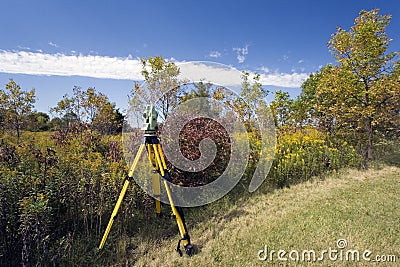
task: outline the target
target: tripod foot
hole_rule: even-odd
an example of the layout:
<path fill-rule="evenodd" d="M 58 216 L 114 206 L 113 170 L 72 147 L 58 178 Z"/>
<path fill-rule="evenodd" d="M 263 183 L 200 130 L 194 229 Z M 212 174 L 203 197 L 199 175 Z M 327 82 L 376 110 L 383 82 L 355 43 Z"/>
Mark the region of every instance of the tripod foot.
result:
<path fill-rule="evenodd" d="M 192 256 L 194 253 L 194 248 L 192 244 L 189 244 L 184 247 L 185 251 L 188 256 Z"/>
<path fill-rule="evenodd" d="M 184 249 L 186 253 L 188 256 L 192 256 L 194 253 L 194 248 L 192 244 L 187 244 L 189 245 L 184 246 Z M 180 256 L 181 258 L 183 255 L 183 254 L 180 248 L 178 247 L 176 250 Z"/>

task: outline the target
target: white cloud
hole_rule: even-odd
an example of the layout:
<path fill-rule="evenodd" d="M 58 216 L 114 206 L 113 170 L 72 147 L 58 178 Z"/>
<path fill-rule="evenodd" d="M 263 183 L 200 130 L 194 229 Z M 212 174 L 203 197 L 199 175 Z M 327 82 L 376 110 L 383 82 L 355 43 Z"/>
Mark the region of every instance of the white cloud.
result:
<path fill-rule="evenodd" d="M 58 45 L 50 41 L 51 42 L 48 42 L 49 45 L 55 47 L 56 48 L 60 47 Z"/>
<path fill-rule="evenodd" d="M 233 51 L 236 51 L 238 63 L 242 63 L 246 60 L 246 56 L 248 53 L 248 45 L 244 46 L 246 47 L 240 48 L 233 48 Z"/>
<path fill-rule="evenodd" d="M 309 73 L 298 73 L 294 72 L 296 73 L 283 73 L 261 74 L 260 76 L 260 80 L 261 84 L 275 86 L 293 88 L 299 88 L 304 81 L 309 77 Z"/>
<path fill-rule="evenodd" d="M 26 50 L 31 50 L 31 48 L 29 47 L 22 46 L 18 46 L 19 49 Z"/>
<path fill-rule="evenodd" d="M 261 71 L 265 73 L 269 73 L 270 71 L 271 70 L 267 67 L 263 66 L 257 69 L 257 70 Z"/>
<path fill-rule="evenodd" d="M 175 62 L 180 69 L 180 79 L 187 80 L 193 82 L 202 81 L 211 82 L 215 84 L 230 87 L 236 87 L 234 89 L 241 84 L 241 72 L 236 69 L 235 68 L 218 63 L 205 61 L 205 62 L 198 61 L 200 62 Z"/>
<path fill-rule="evenodd" d="M 192 81 L 197 81 L 204 80 L 229 87 L 235 90 L 240 90 L 242 81 L 241 78 L 241 72 L 232 67 L 216 63 L 204 62 L 189 62 L 185 63 L 176 63 L 180 68 L 182 76 Z M 260 73 L 260 83 L 263 85 L 277 86 L 291 88 L 299 88 L 304 81 L 309 77 L 309 73 L 278 73 L 280 72 L 268 73 Z M 250 71 L 250 79 L 254 78 L 254 73 Z"/>
<path fill-rule="evenodd" d="M 211 53 L 210 51 L 209 57 L 213 58 L 217 58 L 221 57 L 221 53 L 218 51 L 212 51 Z"/>
<path fill-rule="evenodd" d="M 11 73 L 16 73 L 38 75 L 50 75 L 71 76 L 75 75 L 99 78 L 122 79 L 126 79 L 139 80 L 143 79 L 141 75 L 141 65 L 140 60 L 127 58 L 85 55 L 80 54 L 78 55 L 51 54 L 29 52 L 23 51 L 14 52 L 6 51 L 0 51 L 0 72 Z"/>
<path fill-rule="evenodd" d="M 87 55 L 77 54 L 73 55 L 40 53 L 27 51 L 8 51 L 0 50 L 0 72 L 7 73 L 38 75 L 79 76 L 112 79 L 143 80 L 141 73 L 142 67 L 140 59 L 134 59 L 130 54 L 126 57 L 112 57 L 93 55 Z M 239 88 L 241 84 L 241 72 L 234 68 L 222 64 L 210 62 L 180 62 L 172 58 L 168 60 L 175 62 L 181 71 L 181 77 L 193 81 L 197 81 L 204 80 L 226 86 L 231 86 L 232 89 Z M 263 67 L 264 73 L 260 73 L 260 82 L 264 85 L 270 85 L 284 87 L 299 87 L 302 83 L 309 75 L 306 73 L 270 73 L 268 68 Z"/>
<path fill-rule="evenodd" d="M 165 58 L 163 59 L 167 62 L 174 62 L 175 64 L 176 60 L 174 57 L 169 57 L 171 58 Z"/>

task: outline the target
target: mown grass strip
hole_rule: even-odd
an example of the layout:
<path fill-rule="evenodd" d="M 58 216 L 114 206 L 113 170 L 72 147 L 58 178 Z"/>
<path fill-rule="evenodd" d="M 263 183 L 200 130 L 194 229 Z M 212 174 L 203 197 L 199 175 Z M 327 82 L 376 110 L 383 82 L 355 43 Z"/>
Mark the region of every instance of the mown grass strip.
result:
<path fill-rule="evenodd" d="M 299 184 L 288 189 L 278 190 L 271 194 L 259 194 L 239 205 L 190 231 L 194 242 L 199 248 L 199 253 L 191 258 L 185 257 L 181 258 L 173 253 L 175 243 L 173 238 L 149 249 L 145 255 L 133 255 L 138 266 L 272 266 L 280 264 L 306 266 L 311 262 L 301 260 L 301 252 L 315 250 L 317 260 L 310 265 L 315 266 L 376 266 L 377 262 L 364 262 L 361 256 L 360 261 L 346 261 L 346 252 L 357 250 L 362 254 L 366 249 L 371 251 L 369 257 L 372 261 L 376 255 L 395 256 L 398 264 L 400 259 L 400 168 L 386 166 L 382 168 L 365 171 L 348 170 L 332 176 L 323 181 L 316 181 Z M 337 243 L 339 239 L 344 239 L 348 244 L 342 251 L 342 261 L 339 254 L 336 261 L 330 260 L 328 254 L 320 261 L 322 251 L 330 248 L 338 250 Z M 265 261 L 259 261 L 257 254 L 266 247 L 276 251 L 271 262 L 269 255 Z M 280 250 L 285 250 L 287 262 L 279 261 L 276 254 Z M 294 250 L 299 252 L 299 261 L 292 261 L 297 256 L 293 251 L 290 259 L 288 253 Z M 386 263 L 382 266 L 396 266 L 396 263 Z"/>

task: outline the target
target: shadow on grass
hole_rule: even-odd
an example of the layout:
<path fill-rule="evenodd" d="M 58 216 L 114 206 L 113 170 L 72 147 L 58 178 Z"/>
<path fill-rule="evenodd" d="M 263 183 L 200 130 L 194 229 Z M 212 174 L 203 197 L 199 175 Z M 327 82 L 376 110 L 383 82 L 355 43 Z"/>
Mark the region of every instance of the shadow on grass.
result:
<path fill-rule="evenodd" d="M 248 214 L 248 212 L 242 209 L 235 209 L 237 210 L 232 210 L 227 213 L 221 217 L 221 218 L 227 222 L 228 222 L 236 218 L 238 218 L 242 216 L 244 216 Z"/>
<path fill-rule="evenodd" d="M 384 163 L 393 166 L 400 167 L 400 151 L 396 151 L 392 153 L 384 156 L 381 159 Z"/>

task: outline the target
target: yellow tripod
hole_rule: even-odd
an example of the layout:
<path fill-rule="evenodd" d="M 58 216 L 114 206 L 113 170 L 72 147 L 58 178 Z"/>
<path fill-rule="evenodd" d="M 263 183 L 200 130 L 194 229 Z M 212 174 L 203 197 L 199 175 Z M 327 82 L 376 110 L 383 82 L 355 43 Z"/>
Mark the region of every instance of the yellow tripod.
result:
<path fill-rule="evenodd" d="M 152 182 L 153 192 L 155 196 L 160 195 L 161 189 L 160 177 L 163 182 L 171 208 L 176 220 L 181 237 L 178 242 L 176 250 L 182 257 L 182 253 L 180 246 L 181 241 L 183 241 L 183 245 L 186 253 L 190 256 L 193 254 L 193 246 L 190 242 L 190 239 L 185 222 L 184 215 L 182 208 L 174 205 L 172 194 L 168 184 L 168 182 L 172 182 L 170 175 L 167 168 L 160 142 L 156 134 L 158 128 L 157 119 L 157 113 L 153 106 L 147 106 L 146 112 L 144 115 L 145 121 L 145 125 L 143 129 L 145 132 L 144 141 L 139 147 L 138 151 L 130 168 L 119 196 L 102 239 L 99 246 L 99 250 L 103 248 L 107 238 L 127 190 L 129 185 L 133 178 L 134 173 L 141 156 L 146 147 L 148 157 L 153 169 L 153 173 L 158 175 L 152 175 Z M 161 208 L 159 199 L 156 199 L 156 212 L 160 214 Z"/>

